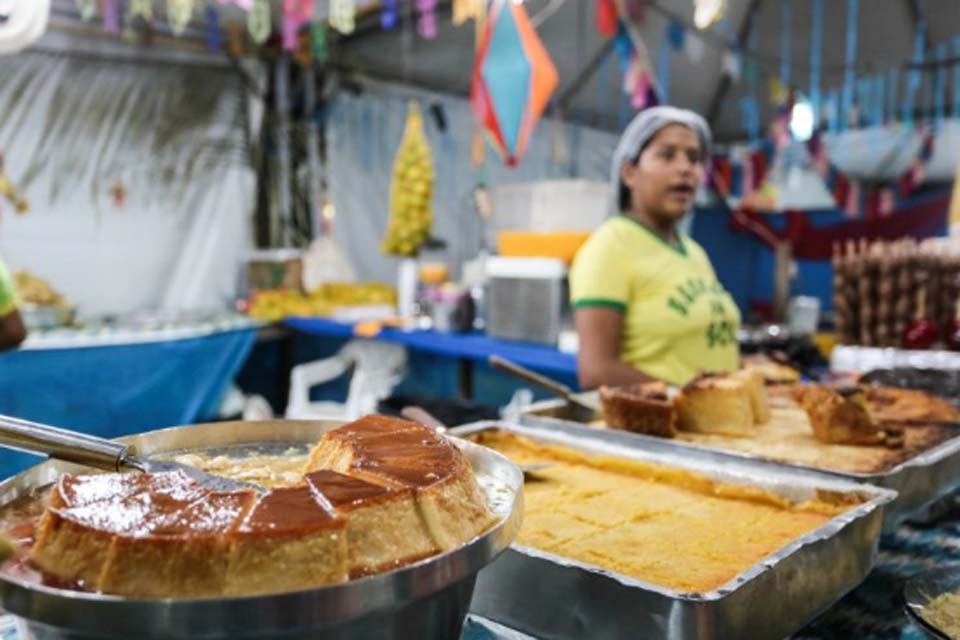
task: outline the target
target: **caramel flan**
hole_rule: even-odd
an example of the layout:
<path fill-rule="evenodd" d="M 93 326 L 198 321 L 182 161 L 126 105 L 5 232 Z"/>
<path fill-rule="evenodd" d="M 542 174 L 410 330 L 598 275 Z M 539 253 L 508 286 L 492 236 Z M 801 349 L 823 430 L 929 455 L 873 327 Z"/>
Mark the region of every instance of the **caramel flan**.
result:
<path fill-rule="evenodd" d="M 181 473 L 63 475 L 53 489 L 38 525 L 30 560 L 44 572 L 85 589 L 138 597 L 198 597 L 270 593 L 316 587 L 404 565 L 465 543 L 495 523 L 466 458 L 455 445 L 430 429 L 405 421 L 371 416 L 328 432 L 315 447 L 298 485 L 275 488 L 261 495 L 248 491 L 215 494 Z"/>
<path fill-rule="evenodd" d="M 324 434 L 307 463 L 307 472 L 328 469 L 353 476 L 392 489 L 413 489 L 418 509 L 430 535 L 441 551 L 450 549 L 479 534 L 492 524 L 493 518 L 486 506 L 469 464 L 462 452 L 433 430 L 412 422 L 377 416 L 370 416 Z"/>

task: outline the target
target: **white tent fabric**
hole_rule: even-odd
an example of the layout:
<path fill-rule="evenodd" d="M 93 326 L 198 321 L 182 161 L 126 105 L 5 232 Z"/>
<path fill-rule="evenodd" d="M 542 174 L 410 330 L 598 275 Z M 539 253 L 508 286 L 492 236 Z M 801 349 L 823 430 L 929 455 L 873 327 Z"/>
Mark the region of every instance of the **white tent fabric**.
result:
<path fill-rule="evenodd" d="M 26 52 L 0 63 L 0 149 L 7 173 L 32 206 L 29 214 L 18 216 L 0 200 L 0 252 L 12 269 L 27 269 L 48 280 L 71 300 L 81 301 L 81 313 L 116 313 L 153 308 L 220 308 L 235 294 L 240 256 L 248 246 L 256 181 L 244 150 L 244 91 L 237 77 L 228 69 L 140 62 L 136 64 Z"/>

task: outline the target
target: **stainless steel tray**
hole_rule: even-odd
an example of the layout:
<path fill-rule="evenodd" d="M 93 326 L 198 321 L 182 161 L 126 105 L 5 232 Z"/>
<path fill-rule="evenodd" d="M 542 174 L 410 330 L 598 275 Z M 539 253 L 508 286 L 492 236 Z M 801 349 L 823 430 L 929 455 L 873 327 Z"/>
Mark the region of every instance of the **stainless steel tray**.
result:
<path fill-rule="evenodd" d="M 586 425 L 602 417 L 562 401 L 548 400 L 533 404 L 519 415 L 518 421 L 524 425 L 567 431 L 609 434 L 637 441 L 645 449 L 660 452 L 682 452 L 684 456 L 709 462 L 721 457 L 735 459 L 761 468 L 786 467 L 803 472 L 829 475 L 894 490 L 898 493 L 897 499 L 885 509 L 883 532 L 890 532 L 906 519 L 924 520 L 931 506 L 960 488 L 960 434 L 933 447 L 883 472 L 873 473 L 846 472 L 784 461 L 778 461 L 751 454 L 704 446 L 692 443 L 620 431 L 593 428 Z"/>
<path fill-rule="evenodd" d="M 814 476 L 775 466 L 762 470 L 729 457 L 691 459 L 681 451 L 652 452 L 645 448 L 646 443 L 614 433 L 570 432 L 486 422 L 455 428 L 459 436 L 499 427 L 538 440 L 584 451 L 660 463 L 692 470 L 722 481 L 758 486 L 796 501 L 810 498 L 816 489 L 858 494 L 865 502 L 786 546 L 745 571 L 719 589 L 703 593 L 678 592 L 535 549 L 516 544 L 480 574 L 471 607 L 473 612 L 540 638 L 690 638 L 694 639 L 783 638 L 804 626 L 864 579 L 874 563 L 884 506 L 895 498 L 894 492 L 823 475 Z"/>
<path fill-rule="evenodd" d="M 249 639 L 278 640 L 368 638 L 457 638 L 469 606 L 477 572 L 507 548 L 518 532 L 522 516 L 522 475 L 518 468 L 498 453 L 468 442 L 456 440 L 471 462 L 492 510 L 501 517 L 499 525 L 462 547 L 397 570 L 318 589 L 264 596 L 222 599 L 143 600 L 58 589 L 30 583 L 0 572 L 0 601 L 5 610 L 24 619 L 37 640 L 148 639 L 158 638 Z M 334 421 L 275 421 L 218 423 L 167 429 L 124 438 L 143 454 L 211 450 L 241 454 L 253 450 L 270 452 L 317 441 L 322 433 L 343 423 Z M 4 504 L 52 482 L 64 471 L 84 471 L 82 467 L 48 460 L 0 484 L 0 504 Z"/>

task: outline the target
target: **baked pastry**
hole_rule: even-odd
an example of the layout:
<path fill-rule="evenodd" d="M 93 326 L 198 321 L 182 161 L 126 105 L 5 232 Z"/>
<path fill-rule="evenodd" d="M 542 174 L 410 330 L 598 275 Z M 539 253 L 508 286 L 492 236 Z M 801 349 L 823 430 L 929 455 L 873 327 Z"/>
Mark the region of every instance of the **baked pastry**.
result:
<path fill-rule="evenodd" d="M 465 543 L 495 523 L 466 458 L 454 444 L 424 426 L 392 418 L 368 417 L 328 432 L 315 447 L 304 479 L 296 486 L 273 489 L 260 496 L 251 491 L 213 493 L 183 473 L 63 475 L 53 489 L 38 526 L 30 561 L 43 571 L 80 588 L 137 597 L 201 597 L 281 592 L 342 582 L 350 578 L 400 566 Z"/>
<path fill-rule="evenodd" d="M 751 381 L 735 374 L 706 374 L 696 378 L 685 386 L 675 400 L 678 419 L 678 427 L 682 430 L 704 433 L 717 433 L 735 436 L 752 436 L 756 427 L 754 403 L 751 394 Z"/>
<path fill-rule="evenodd" d="M 742 369 L 730 375 L 743 381 L 751 403 L 755 424 L 763 424 L 768 423 L 771 417 L 771 413 L 766 390 L 763 378 L 760 373 L 754 370 L 746 369 Z"/>
<path fill-rule="evenodd" d="M 861 389 L 855 387 L 850 389 L 840 390 L 820 385 L 806 385 L 799 397 L 799 403 L 809 418 L 815 437 L 822 442 L 853 445 L 881 445 L 895 447 L 903 445 L 903 431 L 894 427 L 884 427 L 875 423 L 867 409 L 866 401 Z"/>
<path fill-rule="evenodd" d="M 755 371 L 760 374 L 765 384 L 770 385 L 789 384 L 798 382 L 801 376 L 797 370 L 778 362 L 764 354 L 753 354 L 755 355 L 745 356 L 742 360 L 742 365 L 744 369 Z"/>
<path fill-rule="evenodd" d="M 953 422 L 960 421 L 960 411 L 943 398 L 931 395 L 922 391 L 887 387 L 863 386 L 867 407 L 875 420 L 923 423 L 934 422 Z"/>
<path fill-rule="evenodd" d="M 669 396 L 667 385 L 661 382 L 650 382 L 621 387 L 600 386 L 599 393 L 603 408 L 604 422 L 611 428 L 669 438 L 675 437 L 676 431 L 676 412 L 673 401 Z"/>

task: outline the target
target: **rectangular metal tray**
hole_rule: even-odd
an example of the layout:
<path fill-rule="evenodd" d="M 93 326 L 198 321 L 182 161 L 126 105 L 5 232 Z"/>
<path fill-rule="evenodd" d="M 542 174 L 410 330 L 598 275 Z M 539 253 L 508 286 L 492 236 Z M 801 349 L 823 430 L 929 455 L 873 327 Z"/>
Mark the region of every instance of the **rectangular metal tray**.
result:
<path fill-rule="evenodd" d="M 747 453 L 714 448 L 692 443 L 627 432 L 589 427 L 588 423 L 601 418 L 583 408 L 569 405 L 564 400 L 547 400 L 532 405 L 520 413 L 518 420 L 520 424 L 564 431 L 598 433 L 615 433 L 637 441 L 642 448 L 659 452 L 681 452 L 692 459 L 714 460 L 719 456 L 735 459 L 760 468 L 783 467 L 815 474 L 826 474 L 897 491 L 898 498 L 885 509 L 883 532 L 893 531 L 905 519 L 925 520 L 928 512 L 934 504 L 960 488 L 960 434 L 912 457 L 886 471 L 874 473 L 845 472 L 796 463 L 774 460 Z M 596 393 L 581 394 L 600 403 Z"/>
<path fill-rule="evenodd" d="M 724 482 L 757 486 L 797 501 L 807 499 L 818 489 L 860 495 L 864 503 L 783 547 L 712 592 L 682 593 L 516 543 L 480 574 L 470 611 L 539 638 L 668 638 L 673 639 L 782 638 L 802 628 L 863 580 L 874 564 L 884 506 L 895 498 L 895 492 L 820 474 L 812 475 L 781 467 L 747 467 L 733 457 L 689 458 L 681 451 L 654 452 L 646 449 L 646 443 L 616 432 L 571 432 L 484 421 L 453 430 L 461 436 L 490 429 L 502 429 L 541 441 L 587 452 L 617 456 L 685 468 Z"/>

